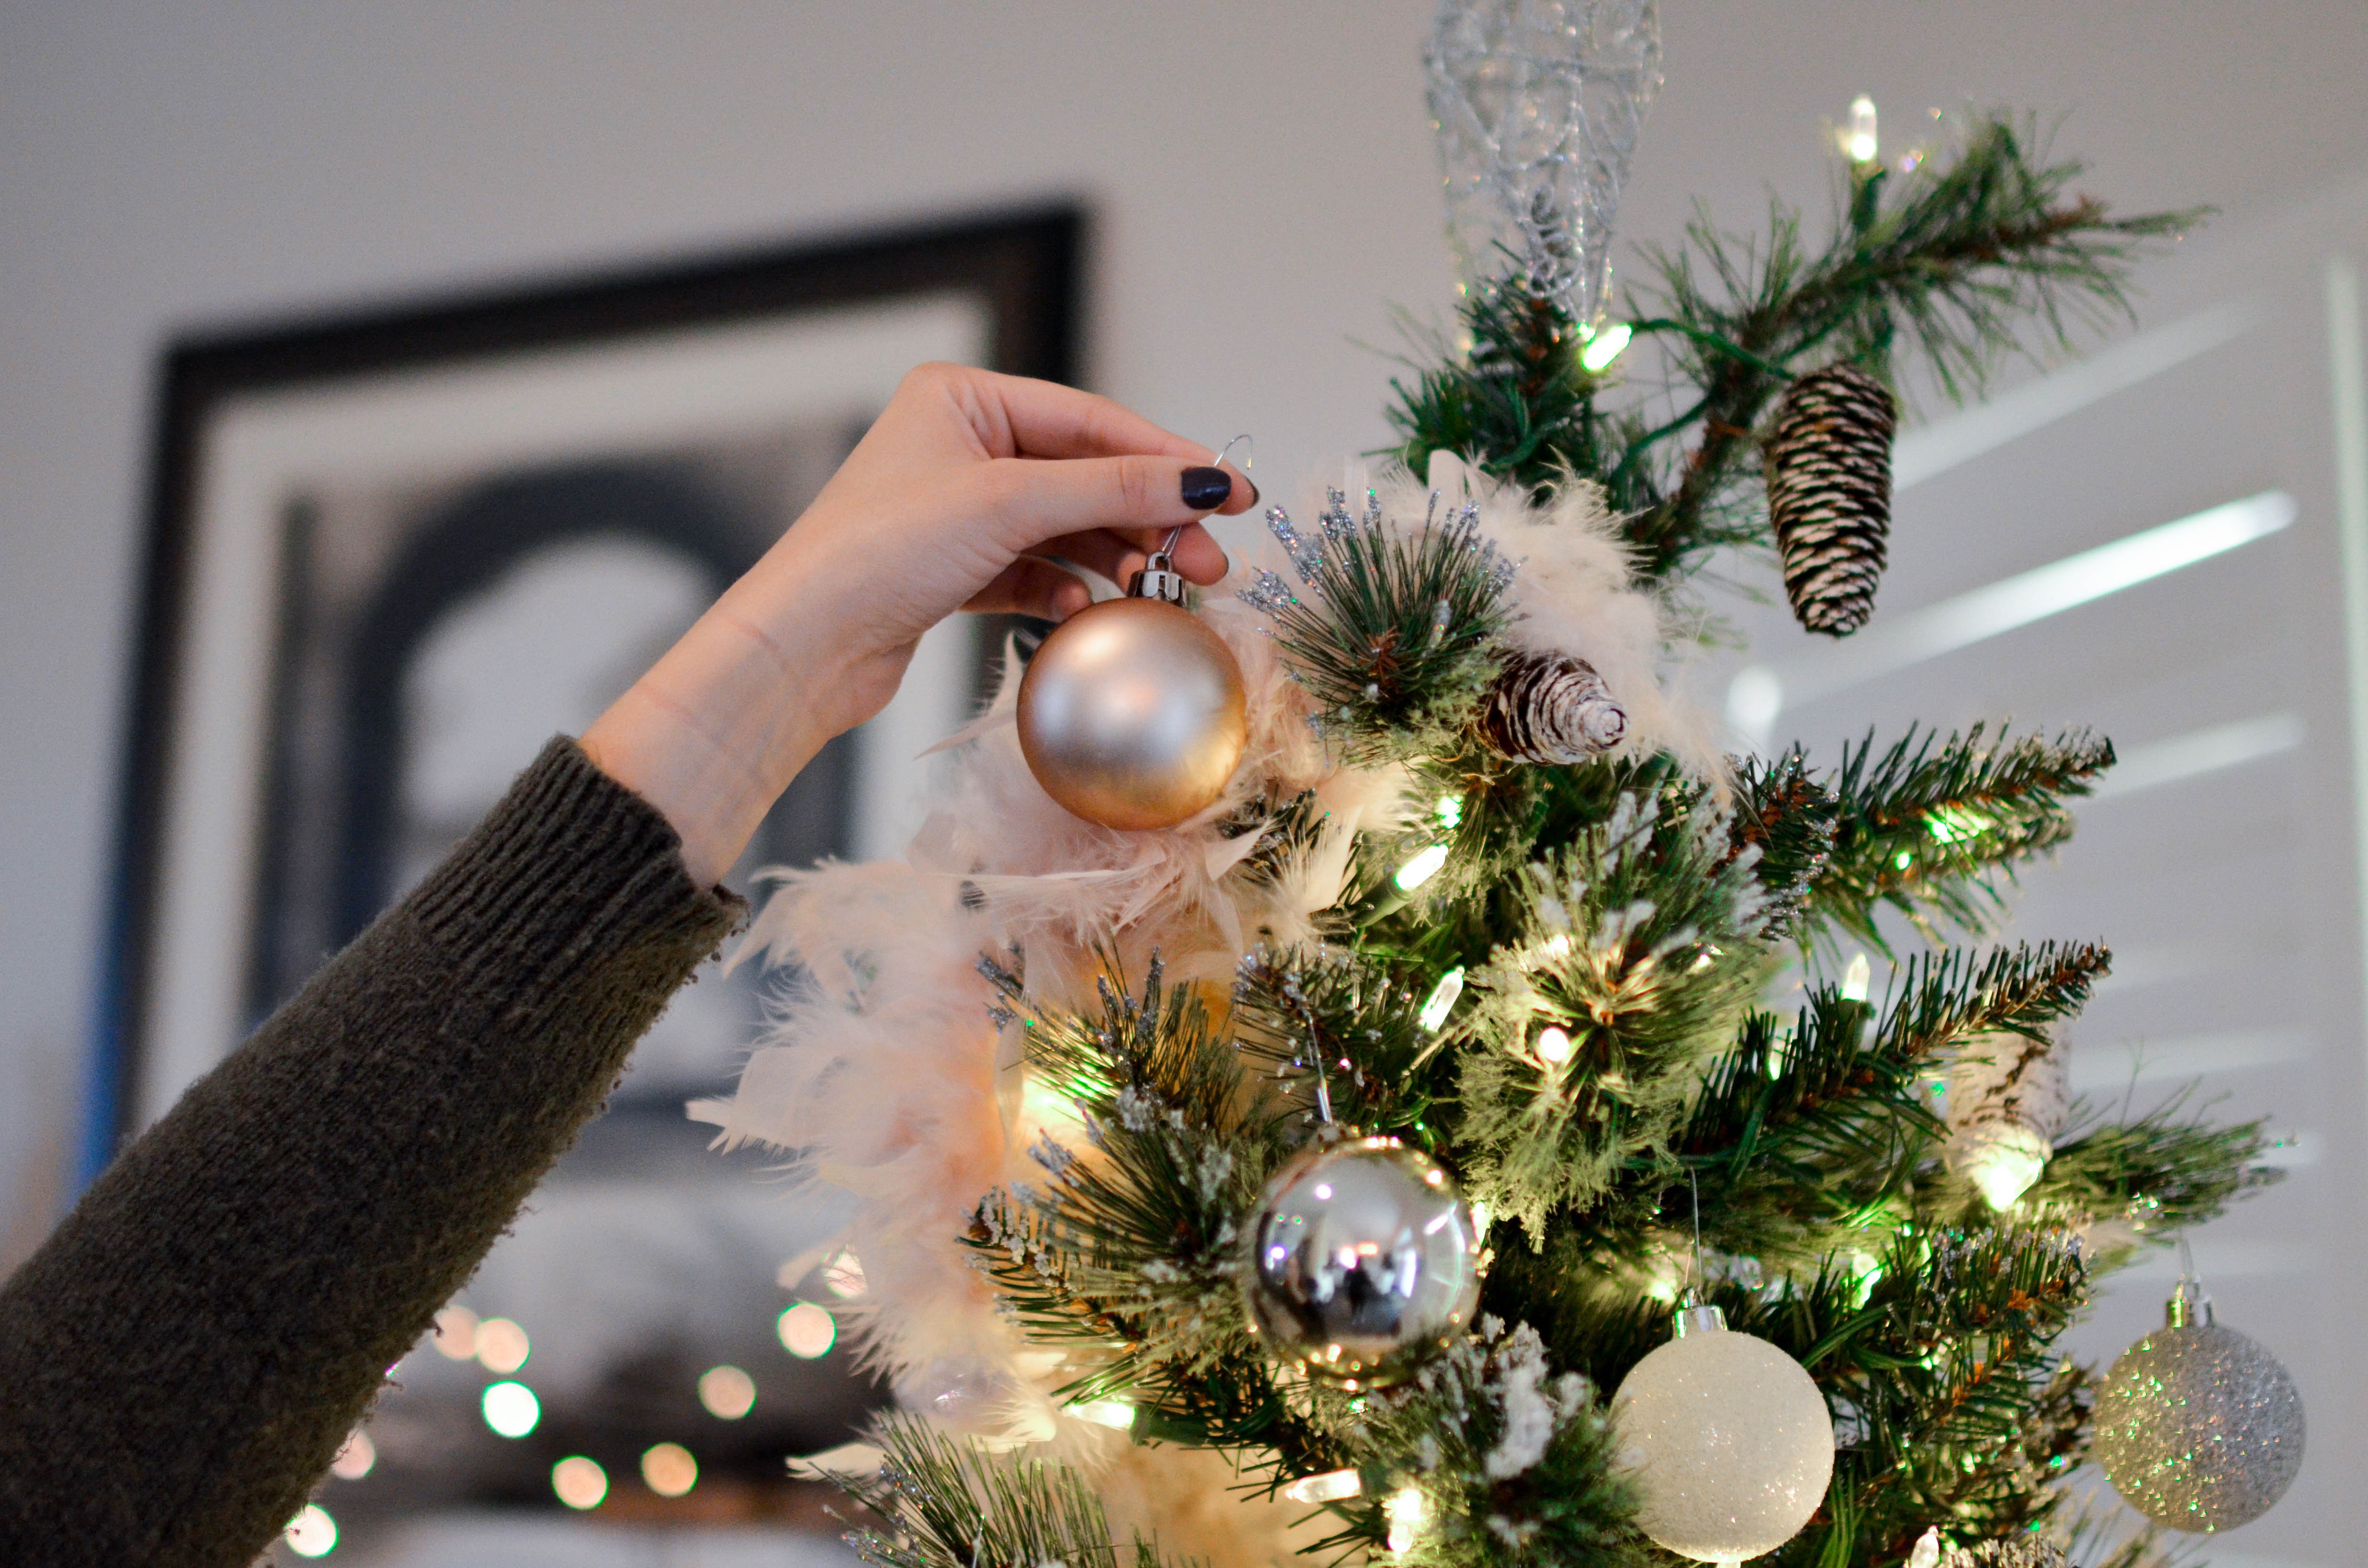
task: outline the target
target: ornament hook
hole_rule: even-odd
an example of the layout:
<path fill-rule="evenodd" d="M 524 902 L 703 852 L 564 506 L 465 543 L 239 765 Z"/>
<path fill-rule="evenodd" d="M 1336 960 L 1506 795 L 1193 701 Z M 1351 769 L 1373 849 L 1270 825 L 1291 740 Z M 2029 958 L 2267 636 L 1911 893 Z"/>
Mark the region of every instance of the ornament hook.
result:
<path fill-rule="evenodd" d="M 1151 598 L 1183 607 L 1187 602 L 1185 579 L 1173 569 L 1172 553 L 1187 525 L 1177 525 L 1157 550 L 1151 552 L 1144 568 L 1131 577 L 1127 595 L 1132 597 Z M 1222 466 L 1235 446 L 1253 441 L 1251 437 L 1244 433 L 1234 437 L 1219 449 L 1209 466 Z M 1247 472 L 1252 460 L 1246 457 L 1241 467 Z"/>

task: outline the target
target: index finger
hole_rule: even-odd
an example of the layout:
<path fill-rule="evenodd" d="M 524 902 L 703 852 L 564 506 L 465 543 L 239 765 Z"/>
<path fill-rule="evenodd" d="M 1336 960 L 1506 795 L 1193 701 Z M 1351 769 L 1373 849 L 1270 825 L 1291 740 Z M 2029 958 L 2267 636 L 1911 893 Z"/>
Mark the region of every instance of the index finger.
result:
<path fill-rule="evenodd" d="M 1173 434 L 1111 400 L 1051 381 L 984 372 L 976 385 L 982 395 L 977 411 L 996 420 L 1008 445 L 1005 455 L 1055 459 L 1148 455 L 1207 461 L 1213 454 L 1210 448 Z"/>

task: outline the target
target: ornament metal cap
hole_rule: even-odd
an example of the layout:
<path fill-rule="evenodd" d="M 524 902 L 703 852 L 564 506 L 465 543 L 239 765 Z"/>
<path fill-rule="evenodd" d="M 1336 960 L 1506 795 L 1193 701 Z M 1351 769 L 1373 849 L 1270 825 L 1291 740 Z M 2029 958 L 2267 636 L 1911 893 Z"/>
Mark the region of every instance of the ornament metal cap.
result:
<path fill-rule="evenodd" d="M 1726 1327 L 1722 1309 L 1714 1305 L 1690 1303 L 1680 1305 L 1676 1314 L 1673 1337 L 1682 1338 L 1691 1334 L 1724 1332 Z"/>
<path fill-rule="evenodd" d="M 2203 1291 L 2199 1282 L 2188 1278 L 2181 1278 L 2166 1305 L 2166 1327 L 2181 1328 L 2192 1326 L 2212 1326 L 2214 1322 L 2213 1301 Z"/>
<path fill-rule="evenodd" d="M 1155 599 L 1181 607 L 1186 604 L 1186 580 L 1173 569 L 1171 553 L 1183 530 L 1180 527 L 1171 532 L 1160 549 L 1151 553 L 1144 568 L 1133 574 L 1128 586 L 1128 597 Z"/>
<path fill-rule="evenodd" d="M 1186 603 L 1186 580 L 1172 569 L 1171 558 L 1166 550 L 1152 553 L 1144 569 L 1133 574 L 1129 585 L 1129 597 L 1156 599 L 1180 607 Z"/>

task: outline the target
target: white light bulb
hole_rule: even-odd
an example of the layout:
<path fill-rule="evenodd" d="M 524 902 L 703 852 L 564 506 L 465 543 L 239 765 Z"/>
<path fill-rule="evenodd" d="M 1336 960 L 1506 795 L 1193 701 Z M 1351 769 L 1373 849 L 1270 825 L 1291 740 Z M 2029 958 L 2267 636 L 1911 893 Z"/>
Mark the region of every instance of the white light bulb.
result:
<path fill-rule="evenodd" d="M 1540 1032 L 1535 1044 L 1535 1051 L 1540 1059 L 1551 1064 L 1560 1064 L 1569 1061 L 1574 1051 L 1573 1042 L 1566 1031 L 1557 1026 L 1549 1026 Z"/>
<path fill-rule="evenodd" d="M 1075 1404 L 1067 1407 L 1066 1415 L 1119 1430 L 1129 1430 L 1133 1424 L 1134 1407 L 1127 1400 L 1109 1399 Z"/>
<path fill-rule="evenodd" d="M 1850 126 L 1845 140 L 1846 150 L 1852 161 L 1862 164 L 1873 161 L 1879 150 L 1876 107 L 1869 97 L 1861 96 L 1852 101 L 1850 110 Z"/>
<path fill-rule="evenodd" d="M 1442 1026 L 1464 986 L 1464 970 L 1460 966 L 1447 972 L 1437 983 L 1419 1009 L 1417 1019 L 1426 1030 L 1436 1032 Z"/>
<path fill-rule="evenodd" d="M 1361 1494 L 1361 1482 L 1357 1470 L 1348 1469 L 1300 1478 L 1281 1488 L 1280 1495 L 1292 1502 L 1301 1504 L 1317 1504 L 1356 1497 Z"/>
<path fill-rule="evenodd" d="M 1840 995 L 1844 1000 L 1861 1002 L 1867 1001 L 1871 988 L 1871 963 L 1866 953 L 1861 950 L 1853 958 L 1846 970 L 1840 987 Z"/>
<path fill-rule="evenodd" d="M 481 1403 L 482 1414 L 487 1426 L 498 1435 L 510 1438 L 521 1438 L 533 1432 L 540 1420 L 540 1402 L 530 1389 L 517 1381 L 500 1381 L 484 1389 Z"/>
<path fill-rule="evenodd" d="M 814 1303 L 801 1302 L 784 1311 L 777 1320 L 777 1334 L 785 1349 L 801 1359 L 814 1359 L 822 1357 L 831 1349 L 837 1338 L 837 1324 L 829 1312 Z"/>
<path fill-rule="evenodd" d="M 1427 1498 L 1417 1487 L 1408 1486 L 1393 1493 L 1384 1499 L 1383 1506 L 1388 1527 L 1387 1549 L 1394 1553 L 1404 1554 L 1413 1549 L 1429 1517 Z"/>
<path fill-rule="evenodd" d="M 1628 346 L 1633 337 L 1634 328 L 1626 324 L 1612 324 L 1597 331 L 1587 342 L 1580 356 L 1582 365 L 1588 371 L 1599 373 L 1610 366 Z"/>
<path fill-rule="evenodd" d="M 2013 1207 L 2044 1173 L 2053 1153 L 2052 1144 L 2032 1129 L 2016 1123 L 1987 1123 L 1959 1136 L 1961 1153 L 1952 1164 L 1981 1192 L 1993 1210 L 2003 1211 Z"/>
<path fill-rule="evenodd" d="M 564 1506 L 578 1512 L 598 1506 L 608 1494 L 609 1483 L 604 1470 L 598 1462 L 586 1456 L 571 1456 L 557 1462 L 552 1468 L 552 1482 L 554 1494 Z"/>
<path fill-rule="evenodd" d="M 1399 890 L 1410 892 L 1417 889 L 1437 873 L 1448 858 L 1449 851 L 1445 845 L 1433 845 L 1418 852 L 1396 872 L 1394 880 Z"/>
<path fill-rule="evenodd" d="M 334 1518 L 318 1506 L 308 1504 L 294 1516 L 284 1528 L 283 1537 L 290 1548 L 301 1557 L 318 1558 L 326 1555 L 336 1545 L 337 1530 Z"/>

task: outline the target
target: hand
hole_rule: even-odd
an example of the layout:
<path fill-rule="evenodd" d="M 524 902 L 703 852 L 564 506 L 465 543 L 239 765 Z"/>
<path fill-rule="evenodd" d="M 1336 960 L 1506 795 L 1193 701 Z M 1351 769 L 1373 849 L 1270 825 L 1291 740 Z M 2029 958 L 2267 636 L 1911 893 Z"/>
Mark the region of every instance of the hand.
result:
<path fill-rule="evenodd" d="M 797 523 L 582 738 L 594 764 L 656 805 L 682 835 L 687 867 L 703 886 L 722 878 L 780 794 L 827 740 L 877 713 L 894 694 L 921 634 L 956 609 L 1019 612 L 1059 620 L 1091 602 L 1086 585 L 1049 559 L 1057 556 L 1122 584 L 1177 528 L 1176 570 L 1203 585 L 1223 577 L 1225 557 L 1197 519 L 1211 512 L 1237 513 L 1256 503 L 1256 488 L 1230 471 L 1210 472 L 1211 453 L 1105 399 L 1050 383 L 947 365 L 924 365 L 907 375 L 882 415 Z"/>

